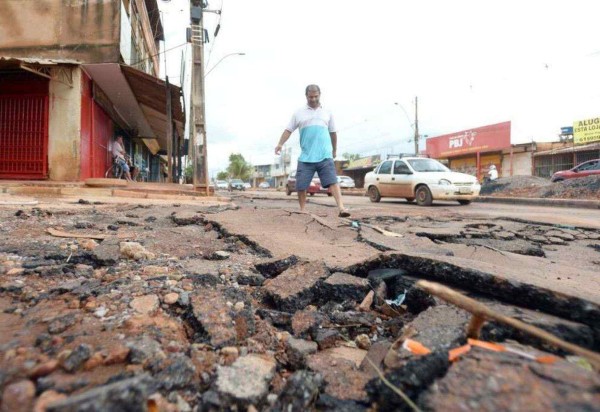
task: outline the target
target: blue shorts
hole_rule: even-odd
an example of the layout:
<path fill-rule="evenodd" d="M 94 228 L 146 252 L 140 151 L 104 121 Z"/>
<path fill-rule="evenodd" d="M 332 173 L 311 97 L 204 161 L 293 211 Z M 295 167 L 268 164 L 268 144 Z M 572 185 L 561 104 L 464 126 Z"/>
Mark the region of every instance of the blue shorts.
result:
<path fill-rule="evenodd" d="M 125 173 L 129 172 L 130 170 L 129 166 L 126 161 L 120 158 L 119 158 L 116 160 L 119 165 Z"/>
<path fill-rule="evenodd" d="M 326 188 L 334 184 L 337 184 L 337 177 L 333 159 L 329 158 L 316 163 L 310 163 L 298 161 L 296 176 L 296 191 L 306 191 L 310 185 L 310 184 L 316 172 L 317 173 L 321 183 L 321 187 Z"/>

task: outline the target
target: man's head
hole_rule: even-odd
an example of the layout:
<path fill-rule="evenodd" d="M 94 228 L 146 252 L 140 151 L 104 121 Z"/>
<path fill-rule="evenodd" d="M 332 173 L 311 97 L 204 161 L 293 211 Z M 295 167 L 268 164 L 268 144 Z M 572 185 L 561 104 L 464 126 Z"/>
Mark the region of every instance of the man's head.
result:
<path fill-rule="evenodd" d="M 120 142 L 118 143 L 122 143 L 123 139 L 121 135 L 117 135 L 116 137 L 115 135 L 115 141 Z"/>
<path fill-rule="evenodd" d="M 305 93 L 307 101 L 307 104 L 312 108 L 316 108 L 320 106 L 320 90 L 319 86 L 315 84 L 311 84 L 306 87 Z"/>

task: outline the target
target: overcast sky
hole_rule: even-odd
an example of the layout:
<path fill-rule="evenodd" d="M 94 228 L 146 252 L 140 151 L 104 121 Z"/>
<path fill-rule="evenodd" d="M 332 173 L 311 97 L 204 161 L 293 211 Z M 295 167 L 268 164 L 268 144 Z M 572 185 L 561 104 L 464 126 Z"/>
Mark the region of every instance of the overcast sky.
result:
<path fill-rule="evenodd" d="M 212 37 L 220 16 L 205 13 L 205 25 L 211 35 L 205 50 L 209 70 L 229 53 L 244 52 L 246 56 L 229 56 L 222 60 L 206 78 L 206 107 L 210 177 L 227 167 L 229 153 L 240 153 L 254 165 L 273 163 L 275 146 L 293 111 L 305 104 L 304 87 L 310 83 L 318 83 L 322 89 L 321 103 L 334 112 L 338 131 L 338 157 L 347 152 L 364 155 L 413 151 L 414 99 L 418 96 L 420 134 L 430 137 L 505 121 L 512 121 L 512 143 L 557 140 L 560 127 L 572 125 L 573 121 L 600 115 L 600 37 L 598 30 L 599 0 L 546 1 L 387 0 L 211 0 L 208 9 L 222 9 L 219 35 Z M 189 0 L 159 1 L 165 20 L 166 49 L 185 43 L 185 28 L 189 21 Z M 190 47 L 180 47 L 167 52 L 169 77 L 179 82 L 181 53 Z M 294 159 L 299 155 L 298 132 L 290 138 Z"/>

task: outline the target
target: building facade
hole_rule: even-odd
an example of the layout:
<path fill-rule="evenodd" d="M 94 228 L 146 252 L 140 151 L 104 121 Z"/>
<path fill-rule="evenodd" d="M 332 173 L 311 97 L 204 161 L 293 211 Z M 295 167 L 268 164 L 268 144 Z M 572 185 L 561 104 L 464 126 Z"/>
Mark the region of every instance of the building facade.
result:
<path fill-rule="evenodd" d="M 0 143 L 0 179 L 46 179 L 58 181 L 78 181 L 93 177 L 103 177 L 111 164 L 111 142 L 117 133 L 124 137 L 127 151 L 149 180 L 159 180 L 161 156 L 168 153 L 167 131 L 170 126 L 175 136 L 170 154 L 175 157 L 183 145 L 183 114 L 180 88 L 166 85 L 159 77 L 159 41 L 164 39 L 156 0 L 95 0 L 81 1 L 59 0 L 33 1 L 5 0 L 0 3 Z M 167 96 L 173 111 L 168 111 Z"/>

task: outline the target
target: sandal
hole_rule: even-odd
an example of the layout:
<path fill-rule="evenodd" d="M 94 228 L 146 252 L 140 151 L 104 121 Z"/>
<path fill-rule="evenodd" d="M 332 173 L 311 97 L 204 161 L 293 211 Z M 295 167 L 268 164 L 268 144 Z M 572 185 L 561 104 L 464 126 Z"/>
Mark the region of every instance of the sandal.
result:
<path fill-rule="evenodd" d="M 338 217 L 346 218 L 351 216 L 350 212 L 347 209 L 343 209 L 339 211 Z"/>

